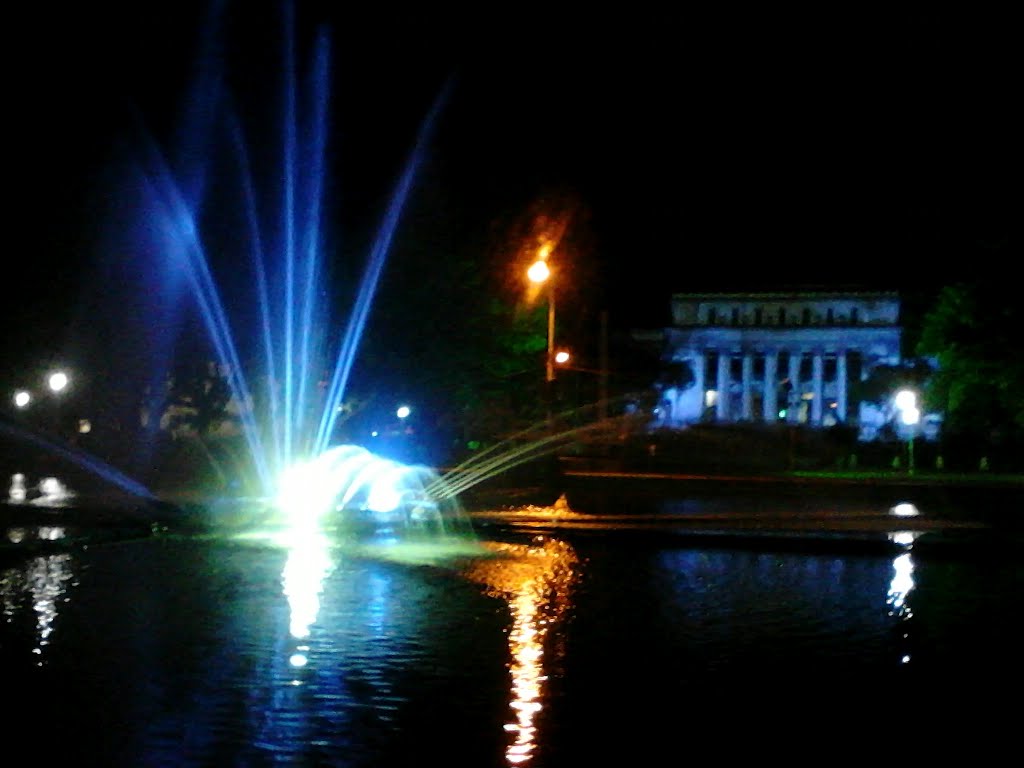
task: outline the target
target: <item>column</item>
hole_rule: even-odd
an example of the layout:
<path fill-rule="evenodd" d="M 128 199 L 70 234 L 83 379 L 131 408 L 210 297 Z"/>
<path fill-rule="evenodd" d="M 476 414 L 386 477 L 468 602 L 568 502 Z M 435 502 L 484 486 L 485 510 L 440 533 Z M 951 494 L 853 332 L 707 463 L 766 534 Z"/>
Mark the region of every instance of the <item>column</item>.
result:
<path fill-rule="evenodd" d="M 705 368 L 706 364 L 705 355 L 700 351 L 695 351 L 691 358 L 692 371 L 694 378 L 694 388 L 699 397 L 699 405 L 697 413 L 697 421 L 702 420 L 706 401 L 705 380 Z"/>
<path fill-rule="evenodd" d="M 791 387 L 789 399 L 787 406 L 787 423 L 797 423 L 799 415 L 799 407 L 801 396 L 800 371 L 803 353 L 800 351 L 790 350 L 788 366 L 788 376 Z"/>
<path fill-rule="evenodd" d="M 845 424 L 847 412 L 847 359 L 845 350 L 841 350 L 837 353 L 836 380 L 837 419 Z"/>
<path fill-rule="evenodd" d="M 813 393 L 811 419 L 812 424 L 816 426 L 820 426 L 822 421 L 824 360 L 820 350 L 814 350 L 812 358 L 812 381 Z"/>
<path fill-rule="evenodd" d="M 776 423 L 778 410 L 777 399 L 777 374 L 778 352 L 770 349 L 765 355 L 764 379 L 763 388 L 763 418 L 766 423 Z"/>
<path fill-rule="evenodd" d="M 720 351 L 718 356 L 717 375 L 717 380 L 716 421 L 729 421 L 729 410 L 728 406 L 729 396 L 729 381 L 730 355 L 724 351 Z"/>
<path fill-rule="evenodd" d="M 753 354 L 748 351 L 743 353 L 742 364 L 742 418 L 747 421 L 751 420 L 753 416 L 753 392 L 752 388 L 753 378 Z"/>

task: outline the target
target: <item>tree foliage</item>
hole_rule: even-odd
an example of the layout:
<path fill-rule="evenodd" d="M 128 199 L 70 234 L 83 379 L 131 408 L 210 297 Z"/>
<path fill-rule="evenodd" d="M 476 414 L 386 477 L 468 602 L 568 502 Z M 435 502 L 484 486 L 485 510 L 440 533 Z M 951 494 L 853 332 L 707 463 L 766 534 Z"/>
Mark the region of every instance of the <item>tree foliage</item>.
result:
<path fill-rule="evenodd" d="M 368 388 L 427 404 L 436 418 L 463 438 L 484 439 L 512 431 L 543 417 L 545 352 L 547 344 L 547 294 L 530 294 L 525 272 L 542 245 L 548 246 L 558 282 L 558 339 L 569 338 L 583 312 L 577 297 L 586 294 L 586 214 L 571 195 L 548 196 L 505 216 L 494 217 L 489 227 L 467 231 L 461 227 L 457 207 L 437 185 L 411 208 L 401 238 L 390 258 L 375 302 L 353 380 Z"/>
<path fill-rule="evenodd" d="M 994 437 L 1009 431 L 1024 432 L 1024 357 L 1020 352 L 1024 344 L 1024 311 L 1016 282 L 1010 281 L 985 281 L 949 285 L 940 292 L 934 306 L 924 317 L 921 338 L 917 347 L 918 354 L 932 356 L 938 361 L 938 370 L 932 378 L 926 394 L 928 404 L 945 412 L 947 428 L 961 432 L 982 432 Z"/>
<path fill-rule="evenodd" d="M 222 424 L 235 418 L 228 410 L 232 394 L 226 378 L 219 370 L 215 363 L 204 361 L 186 361 L 178 364 L 168 384 L 166 410 L 170 415 L 170 428 L 175 429 L 183 427 L 191 428 L 199 437 L 208 435 Z"/>
<path fill-rule="evenodd" d="M 864 380 L 853 379 L 849 385 L 849 400 L 854 403 L 865 402 L 880 406 L 891 400 L 899 390 L 907 388 L 920 392 L 925 391 L 930 377 L 935 373 L 933 368 L 926 360 L 909 360 L 899 365 L 876 365 Z"/>

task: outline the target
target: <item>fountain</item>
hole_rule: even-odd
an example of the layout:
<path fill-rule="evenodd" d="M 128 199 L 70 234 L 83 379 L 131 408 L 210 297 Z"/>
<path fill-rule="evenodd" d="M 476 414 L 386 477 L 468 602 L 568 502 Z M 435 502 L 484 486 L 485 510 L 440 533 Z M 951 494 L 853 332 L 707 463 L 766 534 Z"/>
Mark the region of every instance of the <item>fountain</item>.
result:
<path fill-rule="evenodd" d="M 93 320 L 113 306 L 117 314 L 106 327 L 97 321 L 95 332 L 108 369 L 127 364 L 111 376 L 129 390 L 146 392 L 149 436 L 160 432 L 174 360 L 189 356 L 210 367 L 225 387 L 242 446 L 231 466 L 216 468 L 225 481 L 216 492 L 205 488 L 201 502 L 214 519 L 313 531 L 331 527 L 349 533 L 375 532 L 415 540 L 472 533 L 458 497 L 473 485 L 555 450 L 580 432 L 518 435 L 444 476 L 427 466 L 405 464 L 336 440 L 351 374 L 392 241 L 447 92 L 443 89 L 428 111 L 398 176 L 352 293 L 345 325 L 331 317 L 327 285 L 333 285 L 326 233 L 329 38 L 322 31 L 315 37 L 308 68 L 300 67 L 293 7 L 285 2 L 279 96 L 271 122 L 279 126 L 273 141 L 247 135 L 243 111 L 227 88 L 211 34 L 174 140 L 162 142 L 146 134 L 144 153 L 129 164 L 110 219 L 115 237 L 102 250 L 112 260 L 91 300 Z M 79 450 L 59 449 L 64 455 L 131 495 L 152 500 L 164 497 Z M 122 439 L 145 467 L 147 443 L 141 438 Z M 121 347 L 110 351 L 112 337 Z"/>
<path fill-rule="evenodd" d="M 229 91 L 211 34 L 175 140 L 162 142 L 148 132 L 142 157 L 133 159 L 113 208 L 110 275 L 101 276 L 101 290 L 87 298 L 96 306 L 115 307 L 119 315 L 95 332 L 109 368 L 125 363 L 125 389 L 149 392 L 148 431 L 158 433 L 174 361 L 187 354 L 209 366 L 225 384 L 242 451 L 239 462 L 225 471 L 228 481 L 217 493 L 249 508 L 253 519 L 311 529 L 322 527 L 369 528 L 410 537 L 465 535 L 470 527 L 456 500 L 431 494 L 439 475 L 430 467 L 404 464 L 375 454 L 361 446 L 336 443 L 349 380 L 393 238 L 445 96 L 444 89 L 428 111 L 393 188 L 352 295 L 347 324 L 331 318 L 333 279 L 327 245 L 329 38 L 322 30 L 314 39 L 308 67 L 299 62 L 295 10 L 285 2 L 281 38 L 283 45 L 279 100 L 272 99 L 277 137 L 247 135 L 242 104 Z M 144 453 L 142 439 L 132 442 L 132 451 Z M 137 483 L 130 490 L 145 496 L 150 492 Z M 111 332 L 121 346 L 111 351 Z"/>
<path fill-rule="evenodd" d="M 359 445 L 334 445 L 335 428 L 346 397 L 348 381 L 391 243 L 443 97 L 439 98 L 424 121 L 414 147 L 399 178 L 365 264 L 342 338 L 331 339 L 332 323 L 321 286 L 327 277 L 322 226 L 326 168 L 328 39 L 323 33 L 317 39 L 308 84 L 309 120 L 300 114 L 292 12 L 286 9 L 284 111 L 279 168 L 268 175 L 282 184 L 270 196 L 277 199 L 274 218 L 261 216 L 250 153 L 237 118 L 225 111 L 240 177 L 247 229 L 244 239 L 251 267 L 253 296 L 241 300 L 243 322 L 233 324 L 210 258 L 211 248 L 202 228 L 205 217 L 202 196 L 189 191 L 206 185 L 195 176 L 185 182 L 170 162 L 157 162 L 149 167 L 145 185 L 154 192 L 152 214 L 162 225 L 163 256 L 184 274 L 238 411 L 250 463 L 249 481 L 258 496 L 291 524 L 312 529 L 341 522 L 349 531 L 358 526 L 406 535 L 466 533 L 467 524 L 454 499 L 441 502 L 430 497 L 428 490 L 438 474 L 425 466 L 406 465 L 374 454 Z M 256 308 L 256 323 L 248 322 L 244 314 Z"/>

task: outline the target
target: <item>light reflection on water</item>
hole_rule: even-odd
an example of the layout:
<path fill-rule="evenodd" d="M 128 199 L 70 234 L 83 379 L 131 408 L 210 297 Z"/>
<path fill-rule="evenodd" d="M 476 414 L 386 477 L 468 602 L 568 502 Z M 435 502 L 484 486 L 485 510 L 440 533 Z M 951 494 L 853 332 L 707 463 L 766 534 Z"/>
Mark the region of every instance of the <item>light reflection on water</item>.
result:
<path fill-rule="evenodd" d="M 535 718 L 542 708 L 544 685 L 547 679 L 544 666 L 545 640 L 550 631 L 556 628 L 571 603 L 571 589 L 578 576 L 578 562 L 574 551 L 568 543 L 553 538 L 537 537 L 531 545 L 491 543 L 490 548 L 500 557 L 475 561 L 466 571 L 467 577 L 484 585 L 489 593 L 507 601 L 512 617 L 512 626 L 507 634 L 512 661 L 510 671 L 512 685 L 509 705 L 513 712 L 513 719 L 505 725 L 505 730 L 514 737 L 506 751 L 506 760 L 514 766 L 530 760 L 536 747 Z"/>
<path fill-rule="evenodd" d="M 288 553 L 282 576 L 283 591 L 288 600 L 290 620 L 290 635 L 299 640 L 309 637 L 311 625 L 316 621 L 320 608 L 320 598 L 324 581 L 334 564 L 329 552 L 330 546 L 328 539 L 323 533 L 315 531 L 303 531 L 293 536 L 288 544 Z M 298 654 L 299 663 L 293 665 L 300 666 L 305 664 L 304 655 Z"/>
<path fill-rule="evenodd" d="M 61 605 L 69 599 L 66 594 L 70 586 L 74 586 L 72 557 L 68 552 L 43 556 L 31 557 L 22 568 L 9 568 L 0 572 L 0 594 L 5 620 L 10 624 L 27 601 L 35 617 L 35 641 L 31 652 L 39 657 L 37 664 L 44 664 L 43 650 L 49 643 Z"/>
<path fill-rule="evenodd" d="M 20 668 L 55 669 L 45 680 L 48 728 L 71 732 L 75 746 L 109 757 L 114 749 L 129 750 L 133 764 L 204 764 L 229 754 L 237 765 L 282 760 L 328 765 L 409 764 L 417 755 L 434 754 L 450 764 L 499 765 L 550 764 L 554 756 L 599 756 L 601 740 L 631 742 L 647 724 L 682 715 L 701 723 L 696 702 L 733 701 L 746 691 L 778 688 L 832 707 L 899 684 L 898 668 L 937 676 L 954 687 L 974 678 L 976 645 L 999 657 L 1007 621 L 996 612 L 999 595 L 1020 581 L 1020 565 L 919 559 L 913 537 L 892 539 L 906 548 L 897 555 L 696 547 L 672 539 L 639 545 L 605 533 L 571 537 L 552 536 L 513 542 L 490 540 L 438 559 L 412 549 L 351 547 L 322 536 L 281 543 L 167 539 L 29 558 L 0 569 L 0 589 L 5 621 L 0 631 L 0 663 L 15 676 L 11 696 L 28 696 L 34 677 Z M 901 689 L 927 705 L 921 676 Z M 687 693 L 668 710 L 660 703 L 665 690 Z M 104 735 L 103 725 L 117 722 L 117 744 Z M 81 701 L 107 702 L 104 710 L 74 705 Z"/>

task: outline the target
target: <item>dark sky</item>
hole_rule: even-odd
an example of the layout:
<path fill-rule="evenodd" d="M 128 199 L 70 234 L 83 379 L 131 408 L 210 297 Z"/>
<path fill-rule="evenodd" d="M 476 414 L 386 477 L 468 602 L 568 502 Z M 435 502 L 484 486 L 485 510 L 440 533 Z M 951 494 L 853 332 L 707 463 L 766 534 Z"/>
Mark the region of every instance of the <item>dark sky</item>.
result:
<path fill-rule="evenodd" d="M 447 81 L 453 87 L 437 124 L 419 194 L 444 192 L 462 237 L 485 231 L 492 221 L 522 212 L 554 190 L 569 191 L 589 213 L 591 258 L 612 314 L 632 326 L 662 322 L 671 292 L 816 287 L 914 289 L 999 267 L 1008 258 L 1011 88 L 1008 20 L 940 7 L 870 14 L 845 6 L 832 10 L 754 10 L 731 5 L 719 10 L 569 10 L 515 6 L 348 11 L 348 4 L 299 1 L 299 60 L 308 57 L 309 30 L 324 22 L 332 42 L 333 225 L 357 238 L 375 225 L 425 115 Z M 6 304 L 8 338 L 46 338 L 46 318 L 72 304 L 94 257 L 110 167 L 139 141 L 139 127 L 166 138 L 199 62 L 208 6 L 190 1 L 123 4 L 99 2 L 17 9 L 10 18 L 2 68 L 7 98 L 6 135 L 8 263 L 24 265 Z M 277 2 L 227 2 L 221 62 L 240 103 L 252 105 L 271 95 L 282 26 Z"/>

